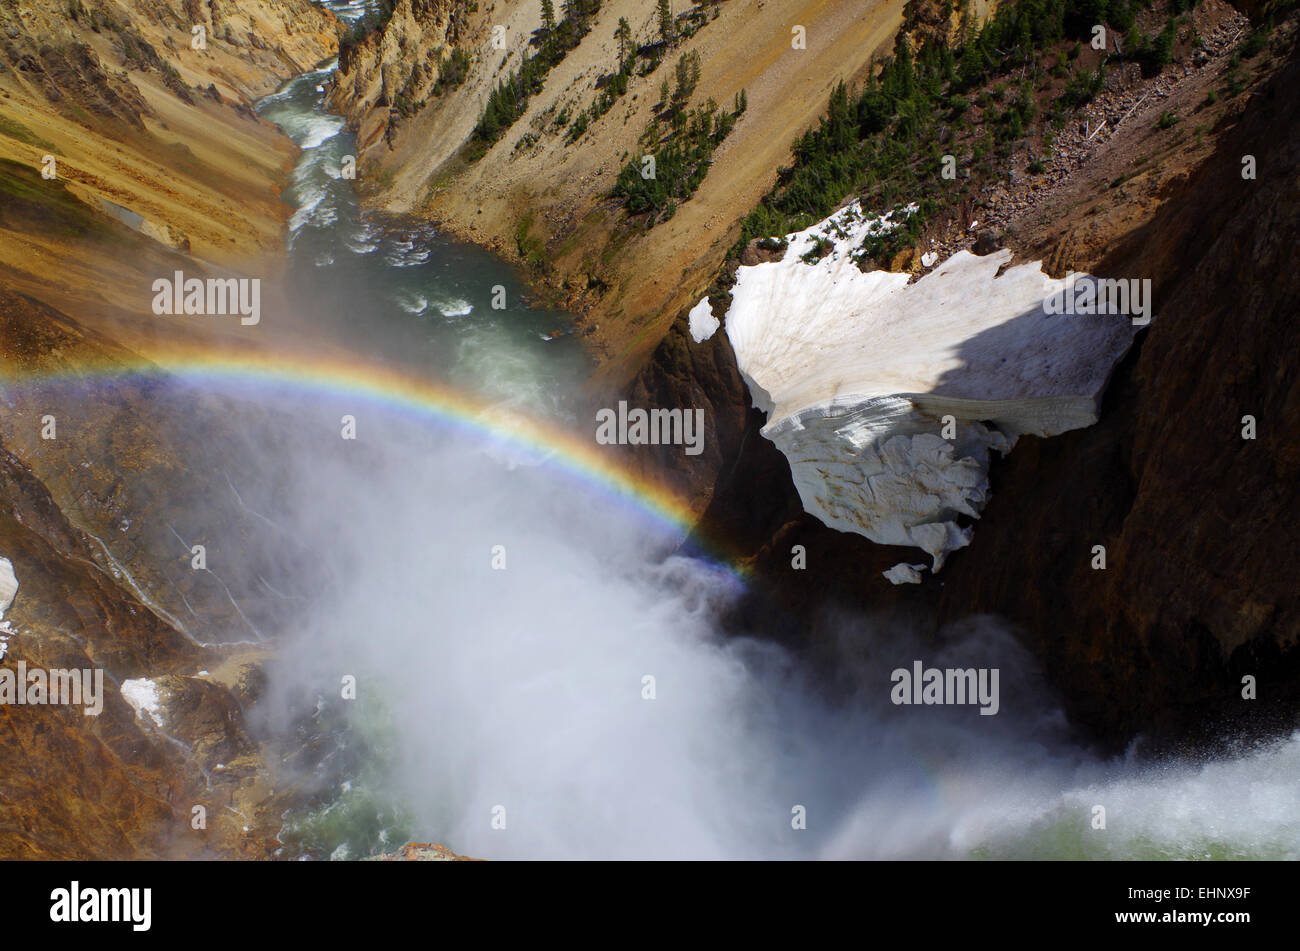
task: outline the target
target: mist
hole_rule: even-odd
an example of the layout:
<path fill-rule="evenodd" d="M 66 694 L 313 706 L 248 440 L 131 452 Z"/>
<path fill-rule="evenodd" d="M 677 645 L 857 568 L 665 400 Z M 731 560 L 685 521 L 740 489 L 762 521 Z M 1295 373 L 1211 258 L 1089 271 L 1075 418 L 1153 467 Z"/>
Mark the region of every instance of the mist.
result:
<path fill-rule="evenodd" d="M 1293 781 L 1300 754 L 1295 738 L 1228 761 L 1142 764 L 1136 758 L 1102 761 L 1078 745 L 1032 660 L 997 618 L 973 618 L 946 631 L 939 647 L 877 620 L 828 612 L 809 621 L 809 635 L 834 652 L 843 680 L 859 686 L 847 697 L 811 679 L 800 660 L 760 636 L 722 636 L 718 616 L 744 585 L 728 568 L 679 551 L 680 537 L 626 502 L 605 496 L 560 463 L 456 428 L 346 399 L 293 399 L 279 394 L 276 410 L 246 427 L 240 493 L 306 561 L 274 584 L 294 592 L 257 720 L 260 729 L 292 742 L 309 707 L 309 729 L 335 736 L 340 748 L 313 768 L 324 792 L 307 855 L 355 858 L 401 844 L 396 838 L 440 841 L 461 853 L 490 859 L 869 858 L 1060 856 L 1202 857 L 1208 854 L 1298 854 L 1300 801 Z M 893 706 L 889 671 L 916 661 L 939 667 L 997 667 L 1001 673 L 1000 713 L 981 717 L 976 706 Z M 357 440 L 341 440 L 336 422 L 344 412 L 357 416 Z M 1109 813 L 1106 830 L 1091 827 L 1096 804 Z M 343 699 L 344 677 L 355 677 L 356 699 Z"/>

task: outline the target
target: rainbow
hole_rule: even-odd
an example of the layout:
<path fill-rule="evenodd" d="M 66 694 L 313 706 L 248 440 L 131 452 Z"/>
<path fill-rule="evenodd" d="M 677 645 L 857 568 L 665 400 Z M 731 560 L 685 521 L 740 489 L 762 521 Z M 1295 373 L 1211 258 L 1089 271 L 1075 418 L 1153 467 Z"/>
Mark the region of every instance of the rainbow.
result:
<path fill-rule="evenodd" d="M 631 472 L 600 446 L 541 419 L 495 405 L 455 389 L 399 369 L 350 357 L 300 353 L 172 348 L 164 354 L 151 354 L 152 360 L 121 350 L 112 358 L 59 370 L 0 368 L 0 391 L 14 386 L 72 384 L 165 376 L 230 392 L 251 389 L 279 388 L 304 394 L 362 400 L 387 411 L 452 427 L 474 438 L 519 450 L 561 471 L 589 491 L 593 489 L 683 538 L 690 534 L 709 557 L 743 583 L 749 579 L 749 570 L 714 540 L 703 540 L 695 532 L 696 515 L 684 499 L 656 480 Z"/>

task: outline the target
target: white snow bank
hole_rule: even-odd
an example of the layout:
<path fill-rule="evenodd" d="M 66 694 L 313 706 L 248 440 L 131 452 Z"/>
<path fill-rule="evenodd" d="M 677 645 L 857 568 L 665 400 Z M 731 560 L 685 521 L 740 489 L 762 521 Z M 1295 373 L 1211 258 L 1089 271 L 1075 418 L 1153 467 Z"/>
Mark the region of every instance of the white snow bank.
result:
<path fill-rule="evenodd" d="M 705 297 L 688 314 L 690 333 L 695 343 L 700 343 L 711 338 L 720 325 L 720 321 L 713 315 L 709 299 Z"/>
<path fill-rule="evenodd" d="M 5 612 L 13 607 L 14 597 L 18 592 L 18 579 L 14 574 L 14 565 L 8 558 L 0 558 L 0 621 L 4 620 Z"/>
<path fill-rule="evenodd" d="M 0 557 L 0 660 L 4 659 L 8 652 L 9 637 L 17 633 L 10 622 L 4 620 L 4 615 L 12 605 L 18 589 L 18 583 L 11 562 L 7 559 Z"/>
<path fill-rule="evenodd" d="M 160 699 L 156 683 L 146 678 L 124 680 L 120 688 L 122 696 L 135 711 L 138 716 L 142 714 L 147 715 L 156 725 L 162 727 L 163 721 Z"/>
<path fill-rule="evenodd" d="M 906 273 L 861 272 L 851 255 L 866 234 L 893 227 L 888 217 L 865 218 L 855 203 L 815 227 L 790 236 L 783 260 L 740 267 L 724 326 L 755 405 L 769 415 L 763 433 L 785 453 L 805 509 L 835 529 L 859 533 L 878 543 L 917 546 L 931 555 L 936 572 L 949 552 L 969 544 L 972 529 L 958 525 L 958 515 L 977 518 L 987 499 L 989 450 L 1008 452 L 1020 434 L 1047 436 L 1093 424 L 1108 376 L 1130 345 L 1136 329 L 1125 315 L 1050 315 L 1043 300 L 1088 276 L 1073 273 L 1060 280 L 1047 277 L 1036 262 L 997 272 L 1012 259 L 1007 249 L 983 257 L 960 251 L 913 284 Z M 820 239 L 831 246 L 813 265 L 801 260 Z"/>
<path fill-rule="evenodd" d="M 923 564 L 909 564 L 904 562 L 895 565 L 881 574 L 894 585 L 908 583 L 919 584 L 922 580 L 921 573 L 927 567 Z"/>

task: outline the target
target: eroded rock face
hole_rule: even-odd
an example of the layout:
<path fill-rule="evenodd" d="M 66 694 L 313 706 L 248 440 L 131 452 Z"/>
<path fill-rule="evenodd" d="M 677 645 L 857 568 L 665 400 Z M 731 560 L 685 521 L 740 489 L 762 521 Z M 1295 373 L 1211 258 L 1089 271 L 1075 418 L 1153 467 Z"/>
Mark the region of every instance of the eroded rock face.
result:
<path fill-rule="evenodd" d="M 415 108 L 435 95 L 434 90 L 442 74 L 442 65 L 456 44 L 464 8 L 463 0 L 397 0 L 388 23 L 360 44 L 345 46 L 341 52 L 335 87 L 331 94 L 331 105 L 345 115 L 356 126 L 361 147 L 373 144 L 379 135 L 387 133 L 400 113 L 400 107 Z"/>
<path fill-rule="evenodd" d="M 233 651 L 202 651 L 96 566 L 92 542 L 65 518 L 52 497 L 21 461 L 0 446 L 0 606 L 17 591 L 0 622 L 0 667 L 12 678 L 20 671 L 97 671 L 97 702 L 28 704 L 0 703 L 0 730 L 8 740 L 0 745 L 0 859 L 126 859 L 236 856 L 267 859 L 278 846 L 274 836 L 283 803 L 268 805 L 263 779 L 271 773 L 244 725 L 244 706 L 252 701 L 247 692 L 201 670 L 203 666 L 238 665 Z M 191 825 L 195 805 L 207 810 L 204 829 Z M 224 807 L 236 803 L 243 815 Z"/>
<path fill-rule="evenodd" d="M 108 688 L 99 716 L 86 716 L 80 706 L 0 704 L 0 729 L 7 739 L 0 746 L 0 776 L 4 776 L 4 794 L 0 799 L 0 854 L 3 858 L 144 857 L 163 853 L 166 824 L 173 817 L 169 797 L 186 786 L 180 762 L 168 750 L 150 744 L 134 723 L 133 711 Z M 106 668 L 105 688 L 113 677 L 147 666 L 166 667 L 186 662 L 192 647 L 117 588 L 92 565 L 86 545 L 27 468 L 5 450 L 0 452 L 0 550 L 22 583 L 22 594 L 5 613 L 7 647 L 2 666 L 50 669 Z"/>
<path fill-rule="evenodd" d="M 279 82 L 308 69 L 337 50 L 337 18 L 310 0 L 226 0 L 222 3 L 192 3 L 185 0 L 123 0 L 111 5 L 23 2 L 5 4 L 0 10 L 0 63 L 38 84 L 55 108 L 75 108 L 143 130 L 142 117 L 154 115 L 129 74 L 152 73 L 179 99 L 193 105 L 198 87 L 216 81 L 229 96 L 247 101 L 272 92 Z M 204 27 L 205 50 L 190 49 L 193 27 Z"/>
<path fill-rule="evenodd" d="M 7 386 L 0 388 L 0 420 L 6 433 L 0 451 L 0 667 L 13 677 L 19 669 L 90 671 L 101 679 L 99 714 L 85 715 L 81 706 L 0 704 L 0 731 L 11 740 L 0 745 L 0 858 L 134 858 L 231 855 L 266 858 L 274 851 L 279 809 L 260 807 L 267 794 L 257 786 L 266 769 L 244 728 L 243 711 L 256 692 L 201 671 L 232 665 L 242 647 L 201 648 L 158 602 L 157 581 L 139 567 L 166 564 L 161 549 L 129 538 L 148 518 L 176 511 L 149 490 L 170 478 L 175 457 L 140 439 L 158 432 L 148 390 L 126 393 L 117 409 L 70 391 L 66 409 L 53 408 L 62 424 L 110 410 L 93 428 L 152 461 L 152 467 L 129 466 L 71 427 L 48 443 L 10 444 L 10 429 L 31 436 L 24 404 L 36 391 L 15 382 L 25 366 L 99 367 L 125 353 L 53 309 L 0 288 L 0 343 Z M 111 475 L 106 494 L 73 485 L 102 464 Z M 206 829 L 193 829 L 191 809 L 198 804 L 209 810 Z M 86 455 L 85 466 L 61 455 L 63 449 Z M 224 807 L 233 801 L 252 819 L 244 818 Z M 135 501 L 120 483 L 129 472 Z M 126 504 L 116 515 L 100 506 Z"/>
<path fill-rule="evenodd" d="M 994 611 L 1018 622 L 1076 719 L 1105 736 L 1213 734 L 1227 722 L 1272 715 L 1284 727 L 1300 702 L 1300 599 L 1288 547 L 1300 529 L 1300 324 L 1300 274 L 1295 265 L 1300 238 L 1300 100 L 1292 93 L 1300 79 L 1300 50 L 1296 50 L 1209 160 L 1189 175 L 1152 222 L 1119 242 L 1105 265 L 1108 272 L 1153 276 L 1160 319 L 1115 376 L 1098 426 L 1049 440 L 1025 440 L 993 476 L 997 490 L 971 548 L 955 559 L 945 577 L 940 610 L 949 619 L 976 611 Z M 1253 180 L 1242 178 L 1242 155 L 1266 156 L 1268 170 Z M 1243 700 L 1243 676 L 1256 677 L 1258 700 Z M 1106 546 L 1106 569 L 1093 569 L 1092 545 Z M 1244 438 L 1247 415 L 1256 421 L 1255 439 Z"/>
<path fill-rule="evenodd" d="M 959 518 L 977 519 L 989 496 L 988 470 L 991 451 L 1007 453 L 1021 434 L 1049 436 L 1095 423 L 1099 399 L 1111 372 L 1130 345 L 1137 328 L 1128 313 L 1055 313 L 1058 304 L 1084 297 L 1092 279 L 1076 274 L 1050 279 L 1036 263 L 1010 267 L 1010 250 L 979 256 L 960 251 L 912 284 L 908 273 L 861 272 L 853 256 L 865 237 L 886 233 L 896 225 L 888 218 L 866 218 L 856 203 L 807 231 L 788 236 L 783 259 L 739 268 L 725 329 L 756 407 L 769 416 L 762 433 L 785 454 L 805 509 L 836 530 L 856 532 L 882 544 L 917 546 L 931 555 L 936 572 L 950 552 L 969 544 L 972 532 Z"/>

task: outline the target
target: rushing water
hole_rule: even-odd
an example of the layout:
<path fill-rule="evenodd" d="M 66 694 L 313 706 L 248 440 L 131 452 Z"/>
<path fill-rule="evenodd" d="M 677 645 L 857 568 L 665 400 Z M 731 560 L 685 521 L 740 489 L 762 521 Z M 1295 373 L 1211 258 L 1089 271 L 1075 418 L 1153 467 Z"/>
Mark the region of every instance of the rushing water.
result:
<path fill-rule="evenodd" d="M 584 352 L 570 333 L 571 316 L 529 306 L 526 289 L 509 266 L 483 250 L 451 239 L 424 222 L 361 212 L 352 182 L 342 175 L 346 157 L 355 156 L 355 142 L 339 117 L 325 111 L 321 89 L 333 72 L 329 66 L 296 79 L 260 103 L 261 116 L 279 124 L 303 150 L 285 198 L 296 209 L 289 220 L 289 287 L 299 308 L 310 313 L 320 330 L 372 357 L 396 361 L 484 397 L 550 416 L 561 409 L 554 401 L 563 384 L 580 377 L 585 366 Z"/>
<path fill-rule="evenodd" d="M 604 501 L 538 467 L 513 467 L 416 420 L 384 422 L 385 446 L 359 464 L 330 458 L 289 459 L 304 500 L 302 511 L 279 513 L 330 566 L 336 581 L 306 613 L 274 676 L 311 696 L 316 734 L 334 736 L 338 747 L 313 768 L 322 788 L 314 806 L 285 816 L 286 857 L 360 857 L 413 838 L 441 840 L 461 852 L 490 857 L 913 857 L 1207 858 L 1300 857 L 1300 737 L 1243 749 L 1233 758 L 1147 763 L 1097 759 L 1073 745 L 1051 695 L 1013 637 L 992 620 L 951 630 L 942 655 L 907 633 L 853 618 L 809 619 L 822 638 L 839 638 L 860 682 L 881 688 L 832 705 L 778 649 L 755 639 L 719 640 L 713 618 L 735 591 L 735 580 L 708 563 L 665 552 L 671 543 Z M 297 79 L 263 102 L 261 114 L 278 123 L 304 150 L 291 184 L 291 288 L 323 333 L 496 400 L 564 416 L 563 393 L 586 369 L 565 315 L 529 309 L 516 275 L 488 254 L 448 239 L 426 224 L 363 212 L 340 168 L 355 144 L 321 102 L 326 69 Z M 1003 671 L 1001 713 L 986 719 L 967 709 L 893 707 L 888 702 L 888 671 L 914 657 L 942 666 L 997 666 Z M 340 671 L 356 672 L 364 687 L 351 707 L 330 696 Z M 512 560 L 506 572 L 488 569 L 488 554 L 499 539 Z M 491 308 L 494 286 L 507 288 L 508 308 Z M 792 828 L 792 810 L 806 810 L 807 829 Z M 1106 829 L 1093 828 L 1097 805 L 1106 809 Z M 647 699 L 644 676 L 654 675 L 657 695 Z M 354 15 L 361 3 L 333 5 Z"/>

